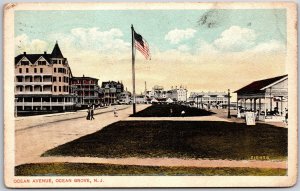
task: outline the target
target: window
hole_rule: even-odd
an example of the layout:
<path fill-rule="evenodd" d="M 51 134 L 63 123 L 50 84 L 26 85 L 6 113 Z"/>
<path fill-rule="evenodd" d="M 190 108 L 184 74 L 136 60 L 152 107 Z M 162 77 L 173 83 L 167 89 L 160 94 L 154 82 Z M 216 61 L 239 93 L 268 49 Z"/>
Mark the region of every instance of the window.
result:
<path fill-rule="evenodd" d="M 38 61 L 38 65 L 46 65 L 46 61 Z"/>
<path fill-rule="evenodd" d="M 61 86 L 59 86 L 59 92 L 61 92 Z"/>
<path fill-rule="evenodd" d="M 20 90 L 21 93 L 23 91 L 23 87 L 21 85 Z"/>
<path fill-rule="evenodd" d="M 59 60 L 59 64 L 61 64 L 61 60 Z"/>
<path fill-rule="evenodd" d="M 21 65 L 29 65 L 29 61 L 21 61 Z"/>
<path fill-rule="evenodd" d="M 53 64 L 57 64 L 57 60 L 53 60 L 53 62 L 52 60 Z"/>
<path fill-rule="evenodd" d="M 53 82 L 56 82 L 57 78 L 56 80 L 56 77 L 53 77 Z"/>
<path fill-rule="evenodd" d="M 37 68 L 34 68 L 34 73 L 37 73 Z"/>
<path fill-rule="evenodd" d="M 43 73 L 43 68 L 40 68 L 40 73 Z"/>
<path fill-rule="evenodd" d="M 40 92 L 42 92 L 42 87 L 40 87 Z"/>
<path fill-rule="evenodd" d="M 26 68 L 26 73 L 29 73 L 29 68 Z"/>
<path fill-rule="evenodd" d="M 19 68 L 19 73 L 22 73 L 22 68 Z"/>
<path fill-rule="evenodd" d="M 59 77 L 59 82 L 61 82 L 61 77 Z"/>
<path fill-rule="evenodd" d="M 57 87 L 55 85 L 54 87 L 54 92 L 58 91 L 57 90 Z"/>
<path fill-rule="evenodd" d="M 54 68 L 54 73 L 56 73 L 56 68 Z"/>
<path fill-rule="evenodd" d="M 31 85 L 30 87 L 30 92 L 34 91 L 33 90 L 33 87 Z"/>

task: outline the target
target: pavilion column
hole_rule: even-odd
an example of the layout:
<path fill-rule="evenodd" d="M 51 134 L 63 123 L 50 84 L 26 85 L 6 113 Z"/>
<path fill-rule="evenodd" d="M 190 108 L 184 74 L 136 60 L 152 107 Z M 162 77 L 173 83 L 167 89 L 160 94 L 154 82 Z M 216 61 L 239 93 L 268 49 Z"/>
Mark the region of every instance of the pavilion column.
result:
<path fill-rule="evenodd" d="M 261 98 L 259 98 L 259 116 L 261 112 Z"/>
<path fill-rule="evenodd" d="M 256 98 L 254 98 L 254 110 L 256 113 Z"/>
<path fill-rule="evenodd" d="M 63 97 L 63 110 L 65 110 L 65 97 Z"/>
<path fill-rule="evenodd" d="M 244 99 L 244 108 L 246 108 L 246 105 L 247 99 Z"/>
<path fill-rule="evenodd" d="M 252 112 L 252 107 L 253 109 L 252 104 L 253 99 L 250 99 L 250 109 Z"/>
<path fill-rule="evenodd" d="M 266 104 L 267 100 L 265 95 L 264 101 L 264 105 L 265 117 L 267 116 L 267 107 L 266 109 L 267 102 Z"/>
<path fill-rule="evenodd" d="M 32 105 L 31 109 L 33 110 L 33 96 L 32 99 Z"/>
<path fill-rule="evenodd" d="M 41 99 L 40 110 L 42 110 L 42 96 Z"/>
<path fill-rule="evenodd" d="M 279 97 L 281 98 L 280 100 L 280 104 L 281 110 L 280 108 L 281 112 L 281 117 L 283 114 L 283 96 Z"/>

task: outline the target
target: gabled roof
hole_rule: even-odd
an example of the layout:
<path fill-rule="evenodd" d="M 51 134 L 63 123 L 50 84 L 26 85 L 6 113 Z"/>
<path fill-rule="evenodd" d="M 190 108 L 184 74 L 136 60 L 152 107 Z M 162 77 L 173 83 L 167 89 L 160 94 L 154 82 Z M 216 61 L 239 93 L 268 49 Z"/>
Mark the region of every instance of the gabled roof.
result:
<path fill-rule="evenodd" d="M 47 54 L 46 52 L 43 54 L 26 54 L 26 52 L 23 53 L 25 54 L 21 54 L 15 57 L 15 64 L 17 64 L 21 59 L 25 57 L 33 64 L 41 57 L 43 57 L 50 65 L 51 61 L 51 58 L 64 58 L 59 47 L 57 41 L 56 43 L 51 54 Z M 66 60 L 67 59 L 64 59 L 64 64 Z"/>
<path fill-rule="evenodd" d="M 33 64 L 41 57 L 42 57 L 49 63 L 51 63 L 51 55 L 49 54 L 21 54 L 16 57 L 15 58 L 15 64 L 16 64 L 21 60 L 22 60 L 23 57 L 25 57 Z"/>
<path fill-rule="evenodd" d="M 60 49 L 57 42 L 56 43 L 51 54 L 53 58 L 64 58 Z"/>
<path fill-rule="evenodd" d="M 263 89 L 268 86 L 278 81 L 279 81 L 288 76 L 289 75 L 281 75 L 283 76 L 279 76 L 271 78 L 255 81 L 247 85 L 240 89 L 235 91 L 234 93 L 258 93 L 263 92 L 262 88 Z"/>

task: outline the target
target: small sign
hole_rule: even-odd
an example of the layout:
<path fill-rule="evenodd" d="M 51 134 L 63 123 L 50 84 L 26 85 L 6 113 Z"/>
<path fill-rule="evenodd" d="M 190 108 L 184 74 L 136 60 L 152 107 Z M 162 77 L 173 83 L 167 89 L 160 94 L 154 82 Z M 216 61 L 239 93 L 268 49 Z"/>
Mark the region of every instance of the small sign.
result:
<path fill-rule="evenodd" d="M 246 119 L 246 124 L 249 125 L 255 125 L 256 124 L 255 121 L 255 113 L 253 112 L 247 112 L 245 113 Z"/>

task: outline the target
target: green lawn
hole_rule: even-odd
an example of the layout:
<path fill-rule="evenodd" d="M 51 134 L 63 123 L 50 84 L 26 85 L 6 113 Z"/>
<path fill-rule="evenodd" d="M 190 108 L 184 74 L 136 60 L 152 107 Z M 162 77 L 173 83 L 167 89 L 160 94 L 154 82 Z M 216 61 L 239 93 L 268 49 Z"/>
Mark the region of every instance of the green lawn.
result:
<path fill-rule="evenodd" d="M 174 104 L 155 104 L 133 115 L 130 116 L 133 117 L 180 117 L 182 111 L 185 111 L 185 116 L 208 116 L 214 114 L 213 112 L 208 111 L 200 109 L 188 107 L 186 106 Z M 170 111 L 170 110 L 172 109 L 172 115 Z"/>
<path fill-rule="evenodd" d="M 112 124 L 93 134 L 87 135 L 65 144 L 59 146 L 53 149 L 47 151 L 41 156 L 68 156 L 120 158 L 125 157 L 166 157 L 189 158 L 226 159 L 243 160 L 247 160 L 254 156 L 266 156 L 272 159 L 283 159 L 287 157 L 287 129 L 265 124 L 258 124 L 255 126 L 247 126 L 244 124 L 238 123 L 207 121 L 121 121 Z"/>
<path fill-rule="evenodd" d="M 77 163 L 42 163 L 38 164 L 26 164 L 15 167 L 15 175 L 18 176 L 86 176 L 121 175 L 125 176 L 144 175 L 161 175 L 163 176 L 168 175 L 170 176 L 179 175 L 186 176 L 184 175 L 213 176 L 278 176 L 282 176 L 286 175 L 287 171 L 286 169 L 268 169 L 246 168 L 207 168 L 185 167 L 170 167 L 148 166 L 121 165 L 101 164 Z"/>

